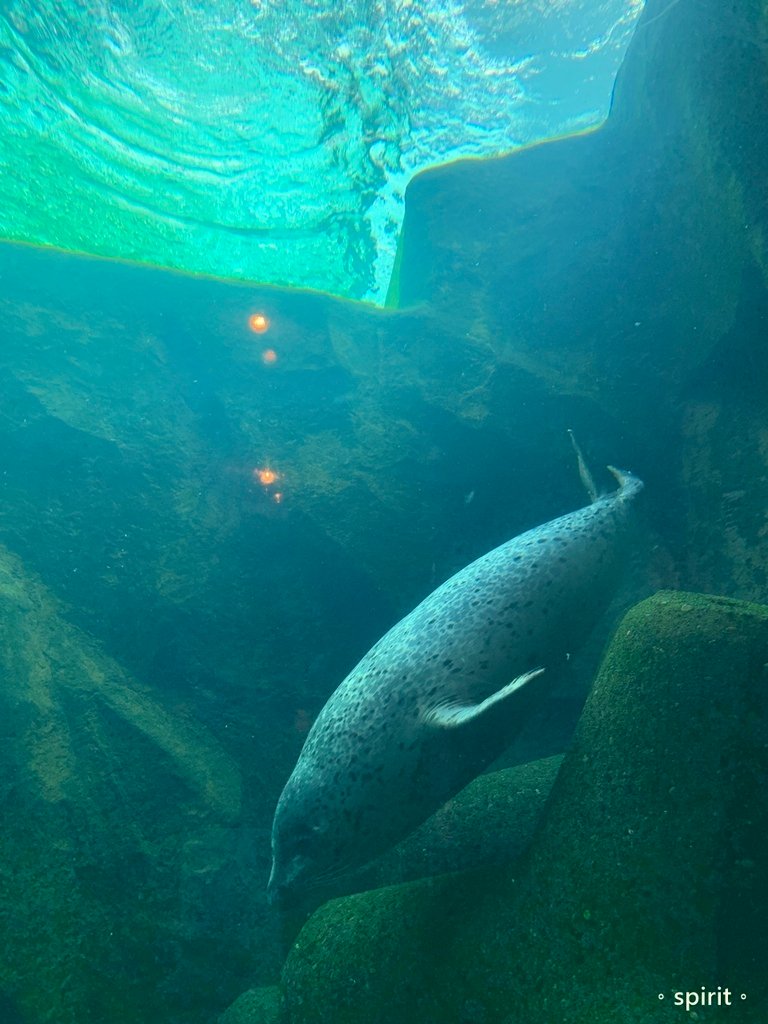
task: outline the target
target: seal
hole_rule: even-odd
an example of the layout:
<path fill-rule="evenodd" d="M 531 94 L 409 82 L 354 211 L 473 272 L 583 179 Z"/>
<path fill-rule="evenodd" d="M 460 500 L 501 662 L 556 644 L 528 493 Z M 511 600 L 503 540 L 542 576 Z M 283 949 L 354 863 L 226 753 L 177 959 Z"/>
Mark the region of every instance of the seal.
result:
<path fill-rule="evenodd" d="M 331 695 L 308 734 L 297 763 L 279 799 L 272 830 L 273 865 L 268 888 L 270 899 L 287 903 L 376 857 L 409 833 L 503 752 L 514 733 L 530 682 L 563 662 L 588 634 L 610 601 L 621 569 L 633 503 L 643 484 L 634 475 L 608 467 L 619 483 L 618 489 L 585 507 L 523 533 L 482 556 L 442 584 L 380 639 Z"/>

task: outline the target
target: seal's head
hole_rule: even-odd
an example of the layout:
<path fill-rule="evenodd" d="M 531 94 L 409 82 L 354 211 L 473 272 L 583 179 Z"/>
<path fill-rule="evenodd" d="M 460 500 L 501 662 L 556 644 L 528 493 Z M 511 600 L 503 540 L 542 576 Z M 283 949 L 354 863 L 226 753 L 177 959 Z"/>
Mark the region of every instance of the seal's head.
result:
<path fill-rule="evenodd" d="M 316 749 L 309 739 L 278 801 L 272 831 L 272 870 L 268 887 L 270 902 L 279 902 L 285 906 L 301 902 L 311 891 L 331 889 L 330 883 L 374 858 L 427 816 L 407 785 L 413 768 L 395 741 L 385 745 L 384 752 L 354 730 L 349 737 L 322 736 L 325 742 Z M 353 745 L 359 742 L 367 760 L 361 769 L 358 763 L 362 755 Z M 389 813 L 390 807 L 401 805 L 399 816 Z M 394 745 L 397 757 L 386 756 L 385 752 Z"/>
<path fill-rule="evenodd" d="M 298 787 L 291 779 L 279 799 L 272 830 L 272 867 L 268 888 L 269 902 L 288 904 L 321 884 L 337 872 L 338 864 L 343 858 L 343 851 L 339 849 L 339 834 L 334 835 L 329 815 L 323 805 L 320 788 L 312 786 Z"/>

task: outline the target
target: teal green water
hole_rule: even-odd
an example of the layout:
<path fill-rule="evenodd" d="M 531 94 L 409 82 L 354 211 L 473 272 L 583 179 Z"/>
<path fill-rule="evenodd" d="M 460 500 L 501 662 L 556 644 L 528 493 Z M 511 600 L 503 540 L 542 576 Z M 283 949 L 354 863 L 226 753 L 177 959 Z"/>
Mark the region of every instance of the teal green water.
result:
<path fill-rule="evenodd" d="M 496 2 L 492 0 L 390 0 L 343 4 L 333 0 L 127 0 L 91 3 L 83 0 L 10 0 L 0 13 L 0 237 L 152 263 L 219 276 L 322 289 L 345 296 L 382 301 L 391 275 L 407 182 L 422 167 L 466 156 L 484 156 L 598 123 L 606 114 L 611 86 L 643 0 Z"/>

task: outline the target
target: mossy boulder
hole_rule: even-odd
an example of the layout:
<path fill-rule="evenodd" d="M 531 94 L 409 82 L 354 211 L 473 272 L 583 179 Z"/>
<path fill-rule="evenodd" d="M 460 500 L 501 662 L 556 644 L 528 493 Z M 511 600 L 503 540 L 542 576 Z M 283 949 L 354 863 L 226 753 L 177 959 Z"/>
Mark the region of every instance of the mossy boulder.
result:
<path fill-rule="evenodd" d="M 283 1015 L 284 1009 L 281 992 L 278 986 L 264 986 L 246 991 L 219 1017 L 218 1024 L 270 1024 L 280 1024 L 284 1019 Z"/>
<path fill-rule="evenodd" d="M 351 879 L 356 888 L 369 889 L 439 874 L 501 864 L 521 855 L 530 843 L 562 761 L 562 755 L 555 756 L 481 775 L 433 815 L 419 828 L 389 852 Z"/>
<path fill-rule="evenodd" d="M 707 1009 L 698 1019 L 762 1023 L 768 1015 L 768 938 L 763 927 L 768 902 L 768 608 L 726 599 L 662 591 L 633 608 L 622 621 L 609 648 L 552 793 L 544 823 L 522 864 L 402 885 L 330 902 L 308 921 L 286 963 L 283 980 L 291 1024 L 417 1024 L 548 1024 L 557 1019 L 573 1024 L 647 1024 L 680 1019 L 673 992 L 729 987 L 733 1005 Z"/>

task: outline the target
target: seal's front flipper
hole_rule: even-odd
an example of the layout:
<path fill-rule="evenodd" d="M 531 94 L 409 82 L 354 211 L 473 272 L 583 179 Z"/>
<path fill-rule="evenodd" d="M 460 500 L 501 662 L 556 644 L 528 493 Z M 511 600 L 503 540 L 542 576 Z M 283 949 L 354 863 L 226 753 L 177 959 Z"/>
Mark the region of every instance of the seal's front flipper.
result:
<path fill-rule="evenodd" d="M 449 702 L 437 705 L 424 713 L 423 718 L 424 723 L 442 728 L 454 728 L 468 723 L 477 719 L 491 708 L 499 704 L 530 681 L 543 673 L 545 669 L 539 668 L 516 677 L 504 687 L 481 702 L 476 704 L 464 704 L 456 702 Z"/>

